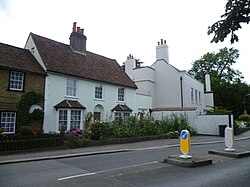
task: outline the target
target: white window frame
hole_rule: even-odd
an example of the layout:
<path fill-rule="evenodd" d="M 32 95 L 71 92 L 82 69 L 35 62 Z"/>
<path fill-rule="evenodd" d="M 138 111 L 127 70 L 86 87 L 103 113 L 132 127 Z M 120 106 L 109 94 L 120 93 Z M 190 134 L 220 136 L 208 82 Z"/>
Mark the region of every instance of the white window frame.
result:
<path fill-rule="evenodd" d="M 125 101 L 125 88 L 121 87 L 122 88 L 118 88 L 118 101 L 121 102 Z"/>
<path fill-rule="evenodd" d="M 73 78 L 67 78 L 66 87 L 66 96 L 73 97 L 77 97 L 77 92 L 78 80 Z"/>
<path fill-rule="evenodd" d="M 23 91 L 24 89 L 24 73 L 22 72 L 14 71 L 10 71 L 9 86 L 9 90 L 19 91 Z"/>
<path fill-rule="evenodd" d="M 16 112 L 2 112 L 1 115 L 1 127 L 3 131 L 3 134 L 13 134 L 15 133 L 16 119 Z M 11 131 L 6 131 L 6 129 L 14 129 Z"/>
<path fill-rule="evenodd" d="M 104 89 L 103 85 L 96 85 L 95 88 L 95 94 L 94 92 L 95 96 L 94 94 L 95 99 L 102 100 L 103 100 L 103 93 Z"/>
<path fill-rule="evenodd" d="M 63 125 L 67 128 L 64 130 L 69 130 L 73 128 L 78 128 L 83 129 L 83 110 L 75 109 L 68 109 L 64 108 L 66 109 L 59 109 L 58 112 L 58 119 L 57 117 L 58 124 L 57 131 L 60 131 L 61 127 L 61 123 L 59 122 L 66 122 L 66 126 L 65 124 Z M 64 117 L 64 120 L 60 120 L 60 111 L 65 111 L 63 112 L 68 111 L 64 114 L 66 114 L 66 120 Z M 72 112 L 77 112 L 78 114 L 77 118 L 79 119 L 76 119 Z M 72 124 L 76 122 L 79 122 L 79 126 L 76 126 Z"/>

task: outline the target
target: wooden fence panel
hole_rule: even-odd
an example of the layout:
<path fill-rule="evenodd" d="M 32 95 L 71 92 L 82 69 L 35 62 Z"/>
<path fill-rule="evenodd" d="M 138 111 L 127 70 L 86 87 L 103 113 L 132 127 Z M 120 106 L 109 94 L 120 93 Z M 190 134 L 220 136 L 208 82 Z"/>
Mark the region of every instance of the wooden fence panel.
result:
<path fill-rule="evenodd" d="M 24 136 L 5 136 L 0 138 L 0 152 L 7 151 L 25 150 L 30 149 L 38 149 L 55 147 L 59 147 L 64 145 L 63 136 L 59 135 L 55 135 L 45 134 L 44 135 L 40 135 Z"/>

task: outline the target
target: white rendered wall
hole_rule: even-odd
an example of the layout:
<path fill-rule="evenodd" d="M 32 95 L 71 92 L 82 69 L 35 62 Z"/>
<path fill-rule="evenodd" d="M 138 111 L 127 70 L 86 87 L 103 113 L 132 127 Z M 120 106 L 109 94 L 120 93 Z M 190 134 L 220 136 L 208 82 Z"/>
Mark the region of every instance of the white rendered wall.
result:
<path fill-rule="evenodd" d="M 70 97 L 66 96 L 66 86 L 67 78 L 75 78 L 73 77 L 69 77 L 56 74 L 48 73 L 50 74 L 46 77 L 45 106 L 44 128 L 45 132 L 54 131 L 57 129 L 57 110 L 53 107 L 60 102 L 65 99 L 71 99 L 79 101 L 82 105 L 86 107 L 83 118 L 89 111 L 93 113 L 96 106 L 101 105 L 104 109 L 101 120 L 108 121 L 113 119 L 113 114 L 110 109 L 114 108 L 118 104 L 125 104 L 133 110 L 133 113 L 135 110 L 135 89 L 125 88 L 125 102 L 118 102 L 118 90 L 119 86 L 112 85 L 99 82 L 90 81 L 83 79 L 78 79 L 77 96 L 75 97 Z M 95 86 L 101 84 L 103 87 L 103 99 L 99 100 L 94 98 Z"/>
<path fill-rule="evenodd" d="M 180 82 L 180 77 L 178 73 L 175 68 L 174 68 L 169 64 L 162 60 L 155 62 L 151 67 L 156 70 L 155 71 L 155 94 L 153 100 L 153 108 L 157 108 L 176 107 L 181 107 L 181 103 Z"/>
<path fill-rule="evenodd" d="M 46 72 L 46 68 L 37 49 L 37 47 L 36 47 L 34 42 L 31 36 L 29 36 L 24 48 L 27 49 L 29 49 L 31 53 L 32 54 L 33 54 L 36 59 Z"/>
<path fill-rule="evenodd" d="M 181 72 L 180 76 L 181 75 L 183 79 L 183 100 L 184 107 L 196 107 L 197 109 L 197 114 L 203 114 L 204 112 L 203 110 L 205 106 L 204 95 L 204 86 L 202 83 L 188 75 L 186 72 Z M 191 88 L 193 88 L 194 92 L 193 99 L 194 97 L 194 101 L 191 100 Z M 197 101 L 196 103 L 195 94 L 195 90 L 197 90 Z M 200 100 L 199 99 L 199 91 L 201 95 Z"/>
<path fill-rule="evenodd" d="M 194 124 L 192 124 L 192 127 L 196 130 L 198 134 L 213 135 L 219 135 L 219 125 L 229 125 L 229 119 L 228 115 L 200 115 L 202 116 L 197 116 L 197 117 Z M 233 116 L 231 116 L 231 121 L 233 121 Z M 233 123 L 232 124 L 233 126 Z"/>
<path fill-rule="evenodd" d="M 152 109 L 152 97 L 148 95 L 136 94 L 136 100 L 137 114 L 140 111 L 146 110 L 149 111 L 149 109 Z"/>

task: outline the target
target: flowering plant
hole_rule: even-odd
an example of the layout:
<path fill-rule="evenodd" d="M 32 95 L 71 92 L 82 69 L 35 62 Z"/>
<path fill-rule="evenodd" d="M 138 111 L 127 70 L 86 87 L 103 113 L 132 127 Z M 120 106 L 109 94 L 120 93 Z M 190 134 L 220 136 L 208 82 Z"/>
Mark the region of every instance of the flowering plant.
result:
<path fill-rule="evenodd" d="M 73 128 L 69 130 L 65 133 L 69 134 L 74 135 L 78 137 L 83 136 L 84 132 L 82 129 L 78 128 Z"/>

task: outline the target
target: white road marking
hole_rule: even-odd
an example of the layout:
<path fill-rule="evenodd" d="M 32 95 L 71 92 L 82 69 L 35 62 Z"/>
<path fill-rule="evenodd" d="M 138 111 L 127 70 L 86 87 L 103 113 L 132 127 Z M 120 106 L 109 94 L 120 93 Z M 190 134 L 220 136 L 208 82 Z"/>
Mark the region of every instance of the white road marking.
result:
<path fill-rule="evenodd" d="M 75 175 L 61 178 L 58 179 L 58 181 L 70 179 L 75 178 L 87 176 L 94 175 L 96 175 L 96 173 L 85 173 L 83 174 Z"/>
<path fill-rule="evenodd" d="M 68 176 L 69 177 L 58 178 L 57 180 L 59 181 L 66 180 L 74 178 L 83 177 L 93 175 L 97 175 L 97 174 L 111 171 L 125 169 L 132 167 L 136 167 L 146 165 L 158 163 L 158 161 L 154 161 L 145 163 L 137 164 L 126 166 L 115 168 L 114 168 L 103 170 L 98 171 L 94 172 L 85 173 L 76 175 Z"/>

